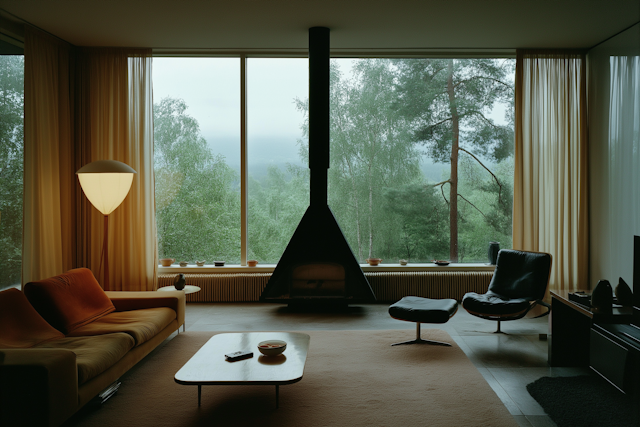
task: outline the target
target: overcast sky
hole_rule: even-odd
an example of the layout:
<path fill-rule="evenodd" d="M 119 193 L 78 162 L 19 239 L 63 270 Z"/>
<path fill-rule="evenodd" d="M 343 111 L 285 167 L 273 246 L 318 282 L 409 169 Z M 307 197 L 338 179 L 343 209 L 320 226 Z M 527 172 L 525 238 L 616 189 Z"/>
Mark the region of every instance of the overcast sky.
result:
<path fill-rule="evenodd" d="M 202 134 L 215 153 L 224 155 L 228 164 L 235 167 L 239 165 L 240 151 L 239 147 L 240 133 L 240 58 L 171 58 L 155 57 L 153 65 L 154 103 L 167 96 L 184 99 L 188 107 L 186 112 L 198 121 Z M 266 164 L 300 163 L 296 141 L 301 137 L 301 126 L 305 116 L 295 108 L 295 98 L 306 99 L 308 95 L 308 60 L 304 58 L 249 58 L 247 68 L 248 124 L 247 128 L 249 165 Z M 338 62 L 344 77 L 349 77 L 353 59 L 332 59 Z M 500 123 L 504 123 L 504 108 L 498 106 L 490 116 Z"/>

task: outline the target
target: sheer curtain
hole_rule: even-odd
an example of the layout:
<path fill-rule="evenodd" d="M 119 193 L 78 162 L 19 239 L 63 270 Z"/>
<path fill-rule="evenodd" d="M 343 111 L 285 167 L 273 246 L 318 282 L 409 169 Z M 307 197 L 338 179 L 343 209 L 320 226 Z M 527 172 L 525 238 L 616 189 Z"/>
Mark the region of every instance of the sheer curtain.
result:
<path fill-rule="evenodd" d="M 71 82 L 73 54 L 70 45 L 41 31 L 27 26 L 25 30 L 25 81 L 24 182 L 23 241 L 22 283 L 49 277 L 70 270 L 75 264 L 76 211 L 73 205 L 76 197 L 75 174 L 76 167 L 73 140 L 72 110 L 73 104 Z"/>
<path fill-rule="evenodd" d="M 586 98 L 586 67 L 584 54 L 570 52 L 524 51 L 517 52 L 516 75 L 516 126 L 513 225 L 513 245 L 516 249 L 547 252 L 553 255 L 553 264 L 550 281 L 550 290 L 567 290 L 588 289 L 588 208 Z"/>
<path fill-rule="evenodd" d="M 609 179 L 608 198 L 609 218 L 616 219 L 609 222 L 609 249 L 614 250 L 613 245 L 619 245 L 623 242 L 630 242 L 632 234 L 640 234 L 640 164 L 640 56 L 610 56 L 609 61 L 610 75 L 608 148 L 609 156 Z M 631 264 L 631 255 L 611 258 L 613 271 L 624 271 L 627 266 Z"/>
<path fill-rule="evenodd" d="M 79 97 L 77 112 L 79 145 L 83 148 L 82 159 L 84 164 L 103 159 L 118 160 L 131 166 L 136 172 L 131 190 L 125 200 L 109 217 L 109 290 L 154 290 L 156 286 L 157 257 L 156 253 L 154 184 L 153 173 L 153 121 L 151 79 L 151 50 L 98 48 L 81 48 L 78 54 L 78 69 L 77 78 Z M 103 235 L 103 216 L 85 199 L 81 199 L 82 209 L 85 264 L 89 265 L 98 279 L 102 281 L 101 268 L 101 251 Z"/>
<path fill-rule="evenodd" d="M 100 260 L 103 235 L 103 217 L 83 195 L 75 173 L 84 164 L 103 159 L 112 159 L 124 162 L 137 171 L 131 190 L 122 205 L 111 214 L 109 229 L 110 290 L 154 290 L 156 286 L 157 257 L 156 252 L 153 159 L 153 121 L 151 79 L 151 49 L 129 49 L 75 48 L 38 30 L 27 28 L 25 39 L 25 137 L 23 263 L 23 283 L 56 275 L 75 267 L 89 267 L 101 281 Z"/>

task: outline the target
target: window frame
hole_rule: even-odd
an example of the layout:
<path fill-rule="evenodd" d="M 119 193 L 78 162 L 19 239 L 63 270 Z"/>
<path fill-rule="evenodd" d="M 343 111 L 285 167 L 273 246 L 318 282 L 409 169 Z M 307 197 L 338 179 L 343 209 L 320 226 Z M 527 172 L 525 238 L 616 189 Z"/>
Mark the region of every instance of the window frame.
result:
<path fill-rule="evenodd" d="M 247 266 L 248 238 L 248 180 L 247 143 L 247 60 L 251 58 L 308 58 L 308 49 L 294 49 L 283 51 L 249 50 L 239 51 L 233 50 L 212 50 L 204 49 L 190 50 L 154 49 L 153 57 L 217 57 L 240 58 L 240 175 L 241 237 L 241 258 L 240 265 L 225 265 L 221 267 L 207 266 L 199 267 L 193 266 L 181 267 L 177 265 L 166 267 L 158 264 L 158 274 L 185 273 L 226 273 L 243 272 L 268 273 L 273 271 L 277 264 L 259 264 L 254 267 Z M 515 49 L 485 49 L 477 50 L 459 49 L 403 49 L 391 50 L 383 49 L 377 50 L 331 49 L 331 59 L 340 58 L 362 59 L 367 58 L 471 58 L 516 59 Z M 373 266 L 366 264 L 360 264 L 363 271 L 374 272 L 425 271 L 493 271 L 496 266 L 485 263 L 453 263 L 447 266 L 438 266 L 432 263 L 411 263 L 406 265 L 384 264 Z"/>

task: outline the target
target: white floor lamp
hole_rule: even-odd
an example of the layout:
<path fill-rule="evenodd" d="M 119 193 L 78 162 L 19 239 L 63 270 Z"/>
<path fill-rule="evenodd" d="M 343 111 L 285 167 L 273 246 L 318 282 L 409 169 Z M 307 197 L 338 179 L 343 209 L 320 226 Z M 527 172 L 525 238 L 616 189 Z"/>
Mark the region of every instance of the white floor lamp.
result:
<path fill-rule="evenodd" d="M 84 166 L 76 172 L 78 176 L 81 186 L 86 196 L 93 206 L 104 215 L 104 230 L 102 256 L 104 257 L 104 281 L 103 285 L 104 289 L 109 289 L 108 246 L 108 216 L 112 212 L 119 206 L 127 195 L 132 185 L 133 175 L 137 172 L 129 166 L 121 162 L 113 160 L 100 160 L 88 164 Z"/>

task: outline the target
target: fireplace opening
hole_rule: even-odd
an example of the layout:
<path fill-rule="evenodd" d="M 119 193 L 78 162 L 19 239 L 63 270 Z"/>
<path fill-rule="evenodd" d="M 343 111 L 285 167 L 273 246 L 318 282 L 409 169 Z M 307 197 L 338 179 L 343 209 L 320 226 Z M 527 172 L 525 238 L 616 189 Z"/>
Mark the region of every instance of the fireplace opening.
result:
<path fill-rule="evenodd" d="M 290 294 L 291 298 L 312 298 L 316 297 L 325 298 L 331 297 L 338 298 L 345 298 L 345 269 L 341 264 L 335 263 L 310 263 L 296 266 L 292 268 L 292 275 L 290 283 Z"/>

